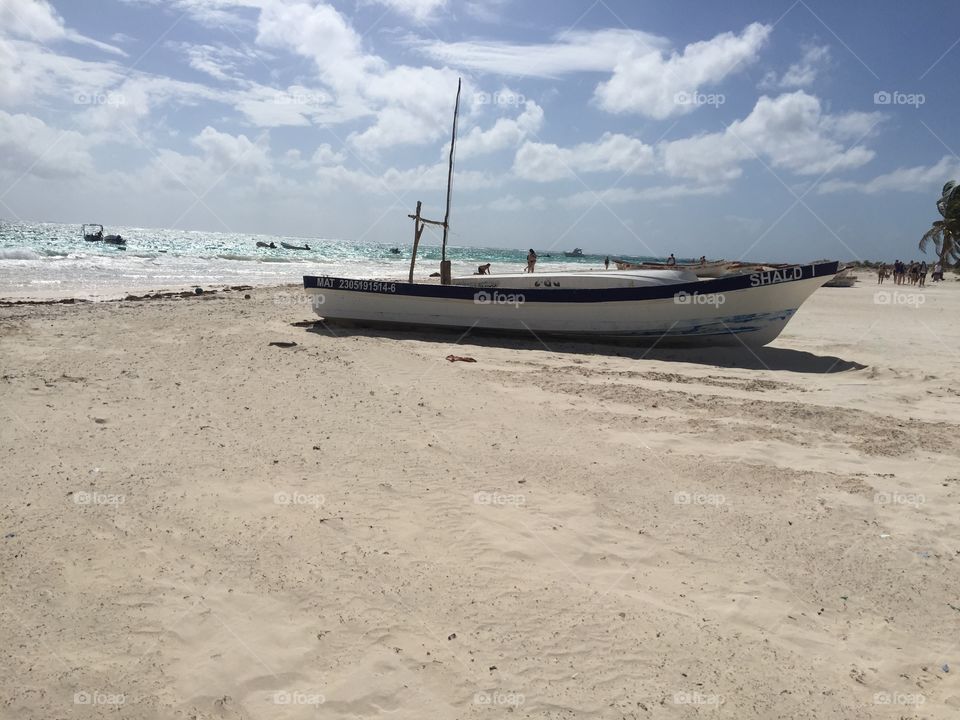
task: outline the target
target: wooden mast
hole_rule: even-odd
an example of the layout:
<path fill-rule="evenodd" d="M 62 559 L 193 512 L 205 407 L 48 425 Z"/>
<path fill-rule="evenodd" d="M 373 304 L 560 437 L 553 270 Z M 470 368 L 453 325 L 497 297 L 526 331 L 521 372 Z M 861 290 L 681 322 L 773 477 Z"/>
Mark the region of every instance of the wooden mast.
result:
<path fill-rule="evenodd" d="M 456 99 L 449 157 L 448 176 L 445 217 L 443 221 L 430 220 L 422 217 L 421 213 L 422 201 L 417 202 L 416 213 L 407 217 L 414 219 L 414 241 L 408 278 L 410 283 L 413 283 L 414 271 L 420 238 L 424 229 L 427 224 L 443 227 L 442 253 L 441 260 L 441 284 L 451 284 L 451 262 L 446 259 L 446 249 L 448 236 L 452 189 L 452 182 L 455 146 L 457 131 L 459 104 L 462 83 L 462 79 L 458 79 L 458 87 Z"/>
<path fill-rule="evenodd" d="M 449 229 L 449 222 L 451 203 L 453 172 L 458 119 L 459 103 L 461 91 L 462 79 L 458 79 L 458 85 L 452 129 L 448 168 L 448 178 L 445 215 L 443 225 L 443 231 L 441 265 L 441 284 L 451 284 L 451 264 L 446 258 L 446 251 Z"/>

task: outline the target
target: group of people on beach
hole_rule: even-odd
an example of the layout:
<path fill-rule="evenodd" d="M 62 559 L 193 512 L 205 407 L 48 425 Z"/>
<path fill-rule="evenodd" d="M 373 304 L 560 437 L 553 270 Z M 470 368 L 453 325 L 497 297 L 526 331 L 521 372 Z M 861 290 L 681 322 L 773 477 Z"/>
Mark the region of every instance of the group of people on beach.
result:
<path fill-rule="evenodd" d="M 924 287 L 929 269 L 926 261 L 918 262 L 914 260 L 908 263 L 898 260 L 893 263 L 892 272 L 885 262 L 878 267 L 878 284 L 882 284 L 892 273 L 894 283 L 900 285 L 906 284 Z M 943 280 L 942 264 L 939 260 L 934 266 L 931 278 L 935 282 Z"/>

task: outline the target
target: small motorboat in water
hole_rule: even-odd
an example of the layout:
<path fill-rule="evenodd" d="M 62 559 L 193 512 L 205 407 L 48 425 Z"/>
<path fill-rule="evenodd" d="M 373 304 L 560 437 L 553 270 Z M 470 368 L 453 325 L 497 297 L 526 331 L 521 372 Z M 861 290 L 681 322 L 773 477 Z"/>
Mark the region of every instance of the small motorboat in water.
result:
<path fill-rule="evenodd" d="M 285 249 L 292 250 L 308 250 L 306 251 L 312 250 L 307 243 L 301 246 L 289 244 L 285 242 L 281 242 L 281 247 Z"/>
<path fill-rule="evenodd" d="M 261 241 L 257 241 L 255 246 L 259 248 L 272 249 L 276 249 L 277 246 L 272 242 L 268 243 Z"/>
<path fill-rule="evenodd" d="M 104 235 L 103 226 L 100 224 L 86 224 L 82 226 L 82 231 L 85 241 L 90 242 L 101 242 L 116 246 L 125 246 L 126 241 L 121 235 Z"/>
<path fill-rule="evenodd" d="M 565 257 L 583 257 L 583 252 L 581 248 L 576 248 L 572 251 L 565 251 L 564 254 Z"/>

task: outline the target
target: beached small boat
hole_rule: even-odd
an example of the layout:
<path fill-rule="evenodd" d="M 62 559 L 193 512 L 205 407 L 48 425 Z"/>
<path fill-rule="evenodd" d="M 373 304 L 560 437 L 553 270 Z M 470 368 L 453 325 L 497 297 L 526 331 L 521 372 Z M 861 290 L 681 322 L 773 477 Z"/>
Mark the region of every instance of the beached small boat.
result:
<path fill-rule="evenodd" d="M 572 251 L 565 251 L 564 254 L 565 257 L 583 257 L 583 252 L 581 248 L 576 248 Z"/>
<path fill-rule="evenodd" d="M 460 91 L 458 86 L 449 156 L 446 214 L 443 221 L 422 218 L 420 202 L 410 218 L 414 220 L 414 238 L 408 282 L 306 275 L 302 281 L 317 314 L 327 320 L 463 330 L 476 330 L 597 339 L 625 339 L 644 344 L 764 345 L 776 338 L 803 302 L 839 270 L 838 262 L 825 262 L 703 279 L 693 268 L 676 266 L 634 271 L 590 271 L 546 273 L 516 273 L 451 277 L 451 263 L 446 257 L 455 144 Z M 414 281 L 414 270 L 420 238 L 426 224 L 443 227 L 439 284 Z"/>
<path fill-rule="evenodd" d="M 714 279 L 700 279 L 688 270 L 483 275 L 456 278 L 448 285 L 316 276 L 304 276 L 304 287 L 318 315 L 330 320 L 467 330 L 472 329 L 593 339 L 628 339 L 640 344 L 765 345 L 776 338 L 801 305 L 814 291 L 835 276 L 840 263 L 824 262 Z"/>
<path fill-rule="evenodd" d="M 86 224 L 82 226 L 82 232 L 85 241 L 90 242 L 104 242 L 102 243 L 118 246 L 124 246 L 127 242 L 121 235 L 104 235 L 103 226 L 99 224 Z"/>
<path fill-rule="evenodd" d="M 281 242 L 281 247 L 285 249 L 292 250 L 312 250 L 307 243 L 301 246 L 289 244 L 285 242 Z"/>

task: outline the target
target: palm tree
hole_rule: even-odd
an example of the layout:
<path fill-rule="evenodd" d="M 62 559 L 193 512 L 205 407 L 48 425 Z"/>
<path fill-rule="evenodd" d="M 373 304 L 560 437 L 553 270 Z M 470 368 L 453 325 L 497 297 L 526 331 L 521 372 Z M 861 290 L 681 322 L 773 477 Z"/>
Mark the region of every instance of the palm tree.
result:
<path fill-rule="evenodd" d="M 919 243 L 919 249 L 925 253 L 928 243 L 932 243 L 939 259 L 944 268 L 960 263 L 960 186 L 953 180 L 944 185 L 941 197 L 937 202 L 937 207 L 944 219 L 933 222 L 931 228 L 924 234 Z"/>

